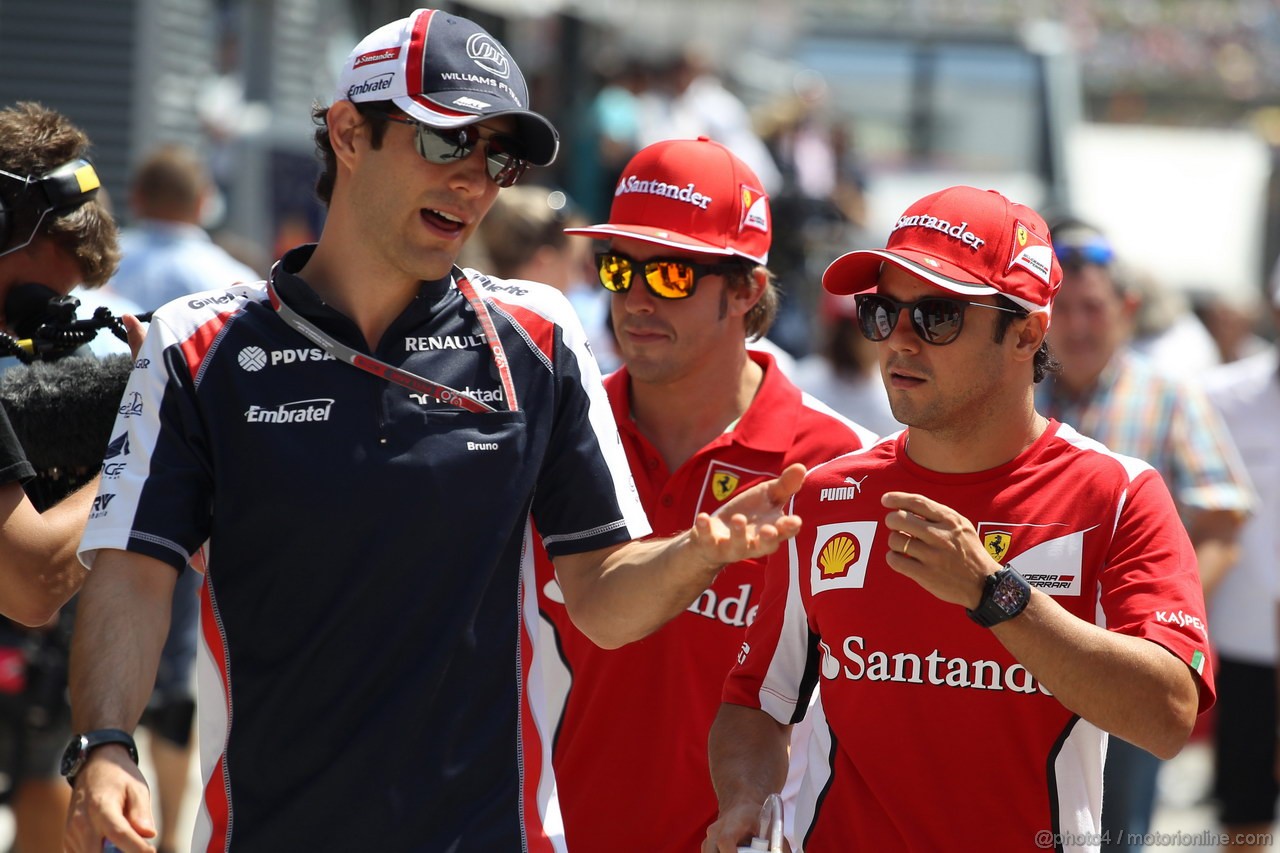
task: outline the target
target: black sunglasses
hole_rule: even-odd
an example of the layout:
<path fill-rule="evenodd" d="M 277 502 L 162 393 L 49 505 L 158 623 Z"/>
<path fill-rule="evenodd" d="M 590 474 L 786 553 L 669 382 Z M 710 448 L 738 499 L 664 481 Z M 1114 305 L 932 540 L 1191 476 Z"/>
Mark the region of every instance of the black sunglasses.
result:
<path fill-rule="evenodd" d="M 504 188 L 514 185 L 528 168 L 529 162 L 518 153 L 521 149 L 518 140 L 508 135 L 494 134 L 486 138 L 481 137 L 478 126 L 471 125 L 453 129 L 434 128 L 406 116 L 385 112 L 375 113 L 388 120 L 415 127 L 415 148 L 423 159 L 433 164 L 444 165 L 466 159 L 480 142 L 484 142 L 484 151 L 486 172 L 496 185 Z"/>
<path fill-rule="evenodd" d="M 666 299 L 683 299 L 692 296 L 699 278 L 706 275 L 720 275 L 747 270 L 747 266 L 742 260 L 716 263 L 701 263 L 683 258 L 655 258 L 639 261 L 617 251 L 606 251 L 596 253 L 597 269 L 600 282 L 608 290 L 615 293 L 625 293 L 632 287 L 634 274 L 638 268 L 647 287 L 655 296 Z"/>
<path fill-rule="evenodd" d="M 944 345 L 953 342 L 959 335 L 963 325 L 964 314 L 968 306 L 981 307 L 1027 317 L 1026 311 L 1001 306 L 943 297 L 929 297 L 910 302 L 901 302 L 879 294 L 857 294 L 855 298 L 856 310 L 860 331 L 867 339 L 878 342 L 887 339 L 893 331 L 903 310 L 908 311 L 912 328 L 920 339 L 931 345 Z"/>

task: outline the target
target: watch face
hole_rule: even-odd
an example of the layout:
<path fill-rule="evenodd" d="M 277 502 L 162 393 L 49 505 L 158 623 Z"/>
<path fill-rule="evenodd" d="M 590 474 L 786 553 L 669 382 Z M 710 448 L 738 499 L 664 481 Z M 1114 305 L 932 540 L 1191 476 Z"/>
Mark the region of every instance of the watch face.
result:
<path fill-rule="evenodd" d="M 1023 602 L 1026 593 L 1024 589 L 1011 574 L 1006 574 L 1000 578 L 992 593 L 991 599 L 994 604 L 1007 614 L 1015 613 Z"/>
<path fill-rule="evenodd" d="M 62 776 L 71 776 L 77 771 L 83 760 L 84 750 L 87 744 L 86 739 L 83 735 L 75 735 L 64 751 L 60 765 L 60 771 Z"/>

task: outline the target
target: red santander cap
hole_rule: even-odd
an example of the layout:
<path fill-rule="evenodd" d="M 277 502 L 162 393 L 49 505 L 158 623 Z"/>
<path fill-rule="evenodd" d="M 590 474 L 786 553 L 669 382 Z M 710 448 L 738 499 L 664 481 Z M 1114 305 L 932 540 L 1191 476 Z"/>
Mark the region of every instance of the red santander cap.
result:
<path fill-rule="evenodd" d="M 705 137 L 659 141 L 640 150 L 625 167 L 615 192 L 608 223 L 569 229 L 565 232 L 602 238 L 629 237 L 689 252 L 740 257 L 766 264 L 771 240 L 771 215 L 768 200 L 755 173 L 726 147 Z"/>
<path fill-rule="evenodd" d="M 882 264 L 888 262 L 936 286 L 961 295 L 1002 294 L 1030 312 L 1049 312 L 1062 280 L 1062 270 L 1053 250 L 1048 228 L 1041 216 L 1030 208 L 1013 202 L 998 192 L 957 185 L 922 198 L 909 207 L 897 221 L 884 250 L 855 250 L 836 259 L 823 274 L 824 289 L 839 294 L 855 293 L 875 288 Z"/>

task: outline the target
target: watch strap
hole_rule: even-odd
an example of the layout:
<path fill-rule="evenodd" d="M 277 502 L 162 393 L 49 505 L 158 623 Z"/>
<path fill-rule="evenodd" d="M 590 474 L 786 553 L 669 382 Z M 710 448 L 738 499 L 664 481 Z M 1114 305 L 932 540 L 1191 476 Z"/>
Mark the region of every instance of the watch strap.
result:
<path fill-rule="evenodd" d="M 118 744 L 125 747 L 131 759 L 137 764 L 139 760 L 136 744 L 131 734 L 121 729 L 107 728 L 74 734 L 62 758 L 61 772 L 67 779 L 69 783 L 74 785 L 75 778 L 86 762 L 90 752 L 97 747 L 113 744 Z"/>

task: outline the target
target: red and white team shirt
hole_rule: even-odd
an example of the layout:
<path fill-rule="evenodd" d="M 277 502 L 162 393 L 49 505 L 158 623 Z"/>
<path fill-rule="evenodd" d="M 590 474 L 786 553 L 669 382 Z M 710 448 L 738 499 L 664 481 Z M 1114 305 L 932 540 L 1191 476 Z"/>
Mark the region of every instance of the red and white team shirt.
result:
<path fill-rule="evenodd" d="M 555 736 L 553 759 L 569 851 L 644 850 L 697 850 L 718 810 L 707 762 L 707 734 L 719 708 L 722 686 L 762 598 L 764 560 L 730 564 L 684 613 L 650 636 L 616 650 L 601 650 L 570 623 L 549 559 L 540 552 L 536 565 L 544 629 L 553 633 L 562 658 L 543 670 L 552 707 L 564 709 Z M 691 526 L 698 512 L 714 512 L 730 497 L 798 461 L 810 467 L 870 444 L 876 437 L 799 391 L 776 367 L 771 356 L 753 351 L 749 355 L 765 369 L 763 383 L 744 416 L 730 429 L 671 472 L 630 416 L 630 378 L 625 368 L 605 378 L 605 387 L 644 509 L 657 536 L 675 535 Z"/>
<path fill-rule="evenodd" d="M 1069 843 L 1099 832 L 1105 733 L 1066 709 L 987 630 L 970 621 L 963 608 L 942 601 L 886 564 L 887 538 L 881 495 L 892 490 L 921 494 L 964 513 L 990 553 L 1082 620 L 1156 642 L 1198 672 L 1201 711 L 1213 702 L 1204 608 L 1195 555 L 1164 483 L 1149 465 L 1114 453 L 1053 420 L 1043 435 L 1020 455 L 998 469 L 946 475 L 917 466 L 905 455 L 906 432 L 811 471 L 792 509 L 805 521 L 799 536 L 770 558 L 765 599 L 724 689 L 725 702 L 763 709 L 782 724 L 799 722 L 815 687 L 821 687 L 808 745 L 792 761 L 804 762 L 794 809 L 795 836 L 806 851 L 975 850 L 1036 849 L 1037 832 L 1055 833 L 1068 841 L 1057 850 L 1090 849 Z"/>

